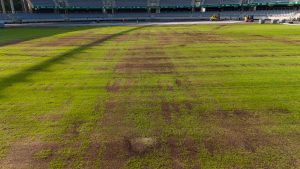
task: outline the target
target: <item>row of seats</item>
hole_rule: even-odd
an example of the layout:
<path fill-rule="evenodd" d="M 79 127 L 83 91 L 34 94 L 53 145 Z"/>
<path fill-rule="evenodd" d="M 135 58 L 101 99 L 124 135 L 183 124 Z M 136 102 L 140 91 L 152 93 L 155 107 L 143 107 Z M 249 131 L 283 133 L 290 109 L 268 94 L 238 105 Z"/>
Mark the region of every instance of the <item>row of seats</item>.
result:
<path fill-rule="evenodd" d="M 31 22 L 50 21 L 83 20 L 114 19 L 141 19 L 146 18 L 144 19 L 157 18 L 189 18 L 208 19 L 217 12 L 206 12 L 202 13 L 198 12 L 163 12 L 155 14 L 147 13 L 117 13 L 113 14 L 95 13 L 86 13 L 82 14 L 78 13 L 68 14 L 39 14 L 27 13 L 5 14 L 0 14 L 0 21 L 16 21 Z M 239 11 L 224 11 L 220 13 L 221 19 L 241 19 L 247 15 L 253 15 L 257 19 L 296 19 L 296 15 L 299 17 L 300 12 L 292 10 L 262 10 L 258 11 L 249 11 L 245 12 Z"/>
<path fill-rule="evenodd" d="M 96 0 L 68 0 L 66 4 L 66 6 L 73 7 L 88 8 L 98 7 L 102 7 L 103 5 L 102 1 Z"/>
<path fill-rule="evenodd" d="M 156 0 L 152 1 L 146 0 L 31 0 L 32 4 L 36 7 L 62 7 L 85 8 L 101 8 L 104 6 L 110 6 L 118 8 L 125 8 L 144 7 L 149 6 L 151 1 L 151 7 L 154 3 L 156 5 L 154 6 L 167 7 L 186 7 L 195 6 L 195 0 Z M 241 0 L 202 0 L 201 3 L 203 5 L 216 5 L 225 4 L 223 5 L 230 4 L 240 4 L 245 1 Z M 245 0 L 247 1 L 245 2 L 256 3 L 270 3 L 291 2 L 300 1 L 298 0 Z M 110 2 L 112 3 L 107 3 Z"/>
<path fill-rule="evenodd" d="M 195 1 L 189 0 L 160 0 L 160 1 L 159 5 L 162 6 L 193 6 L 194 2 Z"/>
<path fill-rule="evenodd" d="M 52 0 L 31 0 L 31 2 L 34 6 L 38 6 L 51 7 L 55 6 L 55 2 Z"/>
<path fill-rule="evenodd" d="M 129 1 L 123 0 L 115 0 L 115 7 L 144 7 L 148 6 L 148 1 L 146 0 L 127 0 Z"/>
<path fill-rule="evenodd" d="M 292 2 L 296 2 L 299 0 L 252 0 L 249 2 L 254 3 L 287 3 Z"/>
<path fill-rule="evenodd" d="M 32 4 L 37 7 L 52 7 L 59 6 L 63 7 L 65 6 L 70 7 L 91 8 L 107 6 L 111 6 L 119 8 L 132 7 L 147 7 L 148 5 L 148 0 L 113 0 L 109 2 L 113 3 L 106 3 L 108 2 L 110 1 L 103 0 L 31 0 Z M 156 1 L 151 1 L 158 6 L 193 6 L 194 4 L 194 0 L 154 0 Z"/>
<path fill-rule="evenodd" d="M 300 12 L 292 10 L 259 10 L 257 11 L 243 11 L 245 12 L 239 11 L 223 11 L 221 14 L 221 18 L 224 19 L 241 19 L 245 16 L 249 15 L 253 15 L 256 19 L 279 19 L 281 20 L 285 19 L 287 20 L 292 19 L 296 19 L 299 17 L 298 15 Z"/>
<path fill-rule="evenodd" d="M 1 14 L 0 12 L 0 21 L 7 21 L 11 19 L 7 16 L 9 15 Z"/>
<path fill-rule="evenodd" d="M 221 2 L 219 3 L 224 4 L 238 4 L 242 3 L 241 0 L 221 0 Z"/>

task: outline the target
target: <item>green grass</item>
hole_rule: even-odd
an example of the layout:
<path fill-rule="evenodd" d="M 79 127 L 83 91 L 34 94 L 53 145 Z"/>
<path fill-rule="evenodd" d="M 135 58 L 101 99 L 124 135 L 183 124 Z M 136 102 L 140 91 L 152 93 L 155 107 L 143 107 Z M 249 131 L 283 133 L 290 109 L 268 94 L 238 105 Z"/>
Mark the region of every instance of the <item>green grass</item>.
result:
<path fill-rule="evenodd" d="M 202 168 L 206 169 L 233 168 L 300 168 L 299 121 L 300 99 L 300 54 L 299 50 L 300 28 L 296 26 L 274 25 L 196 25 L 182 26 L 158 26 L 138 27 L 128 26 L 77 28 L 21 28 L 0 30 L 0 127 L 0 165 L 4 168 L 126 168 L 130 169 L 145 168 Z M 142 154 L 130 152 L 123 144 L 126 137 L 154 137 L 158 139 L 159 145 Z"/>

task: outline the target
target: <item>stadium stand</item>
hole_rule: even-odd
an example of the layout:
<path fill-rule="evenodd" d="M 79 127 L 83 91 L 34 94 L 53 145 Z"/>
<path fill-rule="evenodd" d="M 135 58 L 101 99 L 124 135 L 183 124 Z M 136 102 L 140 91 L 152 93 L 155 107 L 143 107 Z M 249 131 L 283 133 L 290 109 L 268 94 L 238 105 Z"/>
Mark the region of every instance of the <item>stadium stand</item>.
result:
<path fill-rule="evenodd" d="M 300 15 L 300 1 L 296 0 L 202 0 L 204 1 L 198 0 L 29 0 L 28 3 L 23 5 L 24 9 L 20 9 L 15 12 L 7 10 L 1 6 L 0 21 L 8 23 L 17 22 L 41 22 L 64 21 L 91 21 L 114 20 L 168 19 L 202 19 L 207 20 L 214 14 L 219 13 L 221 19 L 228 19 L 241 20 L 244 16 L 253 15 L 255 19 L 285 19 L 290 20 L 299 19 Z M 4 4 L 5 8 L 11 4 Z M 143 8 L 142 12 L 139 8 Z"/>
<path fill-rule="evenodd" d="M 146 0 L 132 0 L 128 1 L 124 0 L 115 0 L 115 7 L 118 8 L 132 8 L 147 7 L 148 5 L 148 1 Z"/>
<path fill-rule="evenodd" d="M 166 18 L 181 18 L 192 17 L 192 13 L 188 12 L 163 12 L 161 13 L 160 13 L 156 15 L 157 17 Z"/>
<path fill-rule="evenodd" d="M 160 3 L 159 3 L 161 7 L 189 7 L 193 6 L 194 2 L 191 0 L 160 0 Z"/>
<path fill-rule="evenodd" d="M 220 5 L 220 0 L 204 0 L 203 5 L 206 6 L 216 6 Z"/>
<path fill-rule="evenodd" d="M 55 1 L 51 0 L 31 0 L 31 4 L 32 3 L 34 7 L 40 7 L 44 8 L 49 7 L 55 7 L 56 6 Z"/>
<path fill-rule="evenodd" d="M 230 4 L 228 5 L 237 4 L 241 4 L 242 3 L 241 0 L 223 0 L 219 3 L 224 4 Z"/>
<path fill-rule="evenodd" d="M 103 5 L 102 1 L 96 0 L 68 0 L 66 4 L 67 4 L 68 7 L 75 8 L 102 8 L 103 6 Z"/>
<path fill-rule="evenodd" d="M 15 21 L 30 22 L 38 22 L 45 21 L 43 22 L 59 21 L 64 21 L 65 19 L 64 15 L 58 14 L 53 14 L 55 13 L 50 14 L 44 13 L 36 14 L 38 13 L 17 13 L 13 15 L 13 17 Z"/>
<path fill-rule="evenodd" d="M 281 1 L 277 0 L 254 0 L 250 2 L 255 3 L 266 3 L 264 4 L 269 3 L 286 3 L 293 2 L 293 0 L 279 0 Z"/>
<path fill-rule="evenodd" d="M 0 14 L 0 20 L 3 21 L 9 21 L 11 19 L 7 16 L 9 15 L 4 14 Z"/>

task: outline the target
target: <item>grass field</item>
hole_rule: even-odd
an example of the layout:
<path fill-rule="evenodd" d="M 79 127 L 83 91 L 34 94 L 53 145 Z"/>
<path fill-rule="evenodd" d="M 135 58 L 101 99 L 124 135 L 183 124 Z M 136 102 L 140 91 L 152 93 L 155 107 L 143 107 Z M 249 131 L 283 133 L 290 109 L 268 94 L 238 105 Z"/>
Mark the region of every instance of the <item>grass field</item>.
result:
<path fill-rule="evenodd" d="M 172 168 L 177 169 L 213 169 L 230 168 L 277 169 L 300 168 L 300 27 L 294 26 L 272 25 L 190 25 L 188 26 L 150 26 L 140 27 L 128 26 L 73 28 L 13 28 L 0 30 L 0 168 L 57 168 L 146 169 Z M 151 138 L 157 142 L 142 153 L 128 148 L 124 142 L 133 138 Z"/>

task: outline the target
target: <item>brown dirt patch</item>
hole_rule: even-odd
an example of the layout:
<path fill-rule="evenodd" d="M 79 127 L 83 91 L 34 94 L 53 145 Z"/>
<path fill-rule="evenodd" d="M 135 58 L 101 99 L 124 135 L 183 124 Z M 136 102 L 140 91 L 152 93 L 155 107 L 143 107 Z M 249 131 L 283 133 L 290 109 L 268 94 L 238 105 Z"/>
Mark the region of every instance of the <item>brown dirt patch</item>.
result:
<path fill-rule="evenodd" d="M 166 122 L 170 123 L 172 119 L 171 106 L 168 102 L 164 101 L 163 100 L 161 104 L 161 108 L 163 115 L 163 116 Z"/>
<path fill-rule="evenodd" d="M 59 120 L 63 118 L 63 114 L 46 114 L 48 115 L 43 115 L 38 117 L 38 120 L 41 121 L 53 121 L 54 122 Z"/>
<path fill-rule="evenodd" d="M 175 114 L 179 117 L 180 115 L 180 108 L 179 103 L 175 102 L 174 102 L 171 104 Z"/>
<path fill-rule="evenodd" d="M 112 99 L 107 101 L 102 119 L 99 123 L 99 131 L 104 149 L 101 154 L 101 158 L 99 160 L 101 161 L 101 165 L 103 169 L 118 169 L 123 168 L 129 158 L 130 154 L 128 145 L 123 139 L 133 133 L 132 128 L 126 123 L 125 118 L 126 112 L 125 103 L 124 103 L 117 99 Z"/>
<path fill-rule="evenodd" d="M 123 100 L 119 100 L 118 97 L 114 98 L 115 93 L 111 93 L 110 92 L 111 96 L 104 106 L 104 113 L 99 122 L 97 128 L 94 132 L 94 137 L 93 141 L 87 150 L 87 155 L 86 157 L 88 161 L 86 167 L 87 168 L 97 168 L 94 166 L 100 165 L 104 169 L 119 169 L 124 167 L 130 156 L 129 148 L 125 141 L 124 137 L 128 136 L 134 132 L 131 127 L 127 124 L 125 119 L 126 111 L 126 104 Z M 95 164 L 98 160 L 99 164 Z"/>
<path fill-rule="evenodd" d="M 249 152 L 254 153 L 255 153 L 257 148 L 261 146 L 266 146 L 270 143 L 271 143 L 269 139 L 265 135 L 261 135 L 261 133 L 257 133 L 250 135 L 243 133 L 243 131 L 234 131 L 230 130 L 226 132 L 220 132 L 214 133 L 212 137 L 206 139 L 204 142 L 205 147 L 212 157 L 215 153 L 217 153 L 229 151 L 241 149 L 243 149 Z M 256 132 L 254 131 L 249 131 L 252 132 Z"/>
<path fill-rule="evenodd" d="M 128 146 L 124 140 L 120 140 L 122 141 L 117 141 L 109 142 L 105 144 L 105 148 L 103 158 L 103 169 L 118 169 L 123 168 L 130 156 L 129 154 L 128 147 Z"/>
<path fill-rule="evenodd" d="M 133 86 L 133 81 L 129 79 L 126 79 L 125 82 L 124 86 L 124 90 L 127 91 Z"/>
<path fill-rule="evenodd" d="M 10 147 L 9 153 L 4 160 L 0 161 L 0 164 L 1 168 L 10 169 L 20 169 L 39 168 L 48 168 L 49 163 L 54 156 L 55 151 L 57 150 L 59 146 L 55 143 L 49 143 L 37 141 L 21 141 L 13 143 L 12 143 Z M 42 158 L 40 158 L 36 157 L 36 154 L 44 150 L 50 151 L 48 155 Z"/>
<path fill-rule="evenodd" d="M 166 84 L 167 86 L 167 90 L 169 91 L 173 91 L 174 90 L 174 86 L 173 83 L 170 82 Z"/>
<path fill-rule="evenodd" d="M 109 81 L 106 87 L 106 90 L 109 92 L 118 92 L 120 90 L 120 86 L 121 82 L 120 80 L 116 79 L 117 80 Z"/>
<path fill-rule="evenodd" d="M 187 110 L 191 111 L 193 108 L 192 102 L 190 101 L 185 101 L 185 103 L 184 103 Z"/>
<path fill-rule="evenodd" d="M 236 117 L 240 119 L 238 120 L 247 120 L 247 119 L 256 117 L 256 114 L 253 112 L 252 112 L 245 110 L 241 110 L 237 109 L 235 110 L 218 110 L 216 111 L 216 115 L 221 117 L 223 118 Z"/>
<path fill-rule="evenodd" d="M 284 143 L 282 139 L 276 136 L 268 134 L 264 132 L 259 128 L 261 122 L 254 112 L 251 112 L 243 110 L 232 110 L 228 111 L 217 111 L 217 116 L 221 116 L 215 118 L 219 120 L 214 120 L 216 123 L 211 132 L 210 133 L 208 138 L 204 140 L 204 144 L 206 149 L 212 156 L 218 152 L 222 152 L 234 150 L 239 150 L 243 149 L 251 153 L 255 153 L 258 147 L 276 147 L 279 149 L 283 148 Z"/>
<path fill-rule="evenodd" d="M 72 139 L 77 137 L 78 135 L 79 137 L 80 132 L 80 128 L 82 124 L 82 121 L 76 121 L 72 122 L 72 123 L 70 127 L 65 135 L 66 138 L 68 139 Z"/>
<path fill-rule="evenodd" d="M 292 112 L 285 108 L 272 108 L 267 111 L 271 113 L 269 114 L 289 114 Z"/>
<path fill-rule="evenodd" d="M 173 118 L 180 118 L 181 114 L 181 109 L 184 109 L 185 104 L 188 104 L 188 106 L 191 106 L 189 102 L 180 102 L 170 101 L 162 100 L 161 104 L 161 108 L 162 114 L 166 122 L 169 123 L 171 122 Z M 192 108 L 192 107 L 188 107 L 190 111 Z"/>
<path fill-rule="evenodd" d="M 184 145 L 189 153 L 188 153 L 193 159 L 197 159 L 198 153 L 198 147 L 196 141 L 191 137 L 186 137 L 184 141 Z"/>
<path fill-rule="evenodd" d="M 232 43 L 232 39 L 227 38 L 221 35 L 216 34 L 209 32 L 210 33 L 196 32 L 188 32 L 182 33 L 174 32 L 170 32 L 168 33 L 162 33 L 158 35 L 161 43 L 163 44 L 170 45 L 175 44 L 180 46 L 189 44 L 198 43 Z"/>
<path fill-rule="evenodd" d="M 175 82 L 178 87 L 181 87 L 182 85 L 182 81 L 180 79 L 176 79 Z"/>
<path fill-rule="evenodd" d="M 95 168 L 97 160 L 99 157 L 101 150 L 100 152 L 101 148 L 101 144 L 97 142 L 93 141 L 92 141 L 88 147 L 86 151 L 85 162 L 86 160 L 86 167 L 84 168 Z"/>
<path fill-rule="evenodd" d="M 300 45 L 300 40 L 294 40 L 286 38 L 279 38 L 267 36 L 261 35 L 253 35 L 254 38 L 260 40 L 266 40 L 275 42 L 284 43 L 290 45 Z"/>
<path fill-rule="evenodd" d="M 127 124 L 125 116 L 127 111 L 126 106 L 127 106 L 127 102 L 118 100 L 119 99 L 111 99 L 106 102 L 105 107 L 104 113 L 102 118 L 99 122 L 99 127 L 102 139 L 107 141 L 105 142 L 109 142 L 112 140 L 120 140 L 129 135 L 133 133 L 134 133 L 133 128 L 128 124 Z"/>
<path fill-rule="evenodd" d="M 147 72 L 162 73 L 172 73 L 174 69 L 174 66 L 168 57 L 164 57 L 152 55 L 152 57 L 150 54 L 144 55 L 143 51 L 141 51 L 140 57 L 130 57 L 126 58 L 116 67 L 116 71 L 117 73 L 136 74 L 143 72 Z M 162 53 L 158 54 L 161 55 L 165 55 Z"/>
<path fill-rule="evenodd" d="M 117 102 L 113 100 L 109 100 L 106 104 L 105 108 L 106 110 L 106 112 L 110 112 L 114 111 L 114 107 L 115 108 L 117 103 L 115 103 Z"/>
<path fill-rule="evenodd" d="M 115 72 L 117 73 L 136 74 L 145 72 L 152 73 L 161 74 L 165 74 L 174 73 L 175 67 L 171 60 L 168 56 L 167 57 L 164 50 L 163 52 L 163 46 L 169 45 L 168 41 L 167 43 L 162 41 L 165 40 L 165 34 L 162 38 L 160 34 L 150 33 L 141 33 L 143 34 L 139 34 L 139 38 L 144 39 L 146 39 L 150 37 L 155 37 L 159 40 L 157 44 L 147 44 L 146 46 L 138 47 L 134 47 L 130 49 L 127 50 L 128 53 L 127 53 L 125 58 L 116 66 L 116 68 Z"/>
<path fill-rule="evenodd" d="M 110 69 L 102 67 L 98 67 L 96 68 L 95 69 L 95 70 L 100 71 L 105 71 Z"/>
<path fill-rule="evenodd" d="M 177 138 L 173 137 L 170 137 L 169 139 L 168 137 L 167 144 L 170 150 L 172 161 L 172 165 L 173 169 L 182 169 L 184 168 L 184 164 L 181 162 L 180 157 L 180 151 L 179 144 Z"/>
<path fill-rule="evenodd" d="M 191 168 L 194 169 L 199 169 L 201 168 L 199 164 L 198 165 L 198 160 L 199 156 L 198 158 L 199 149 L 198 147 L 199 147 L 196 141 L 191 137 L 187 136 L 184 140 L 183 144 L 186 149 L 188 153 L 187 154 L 190 161 Z"/>

